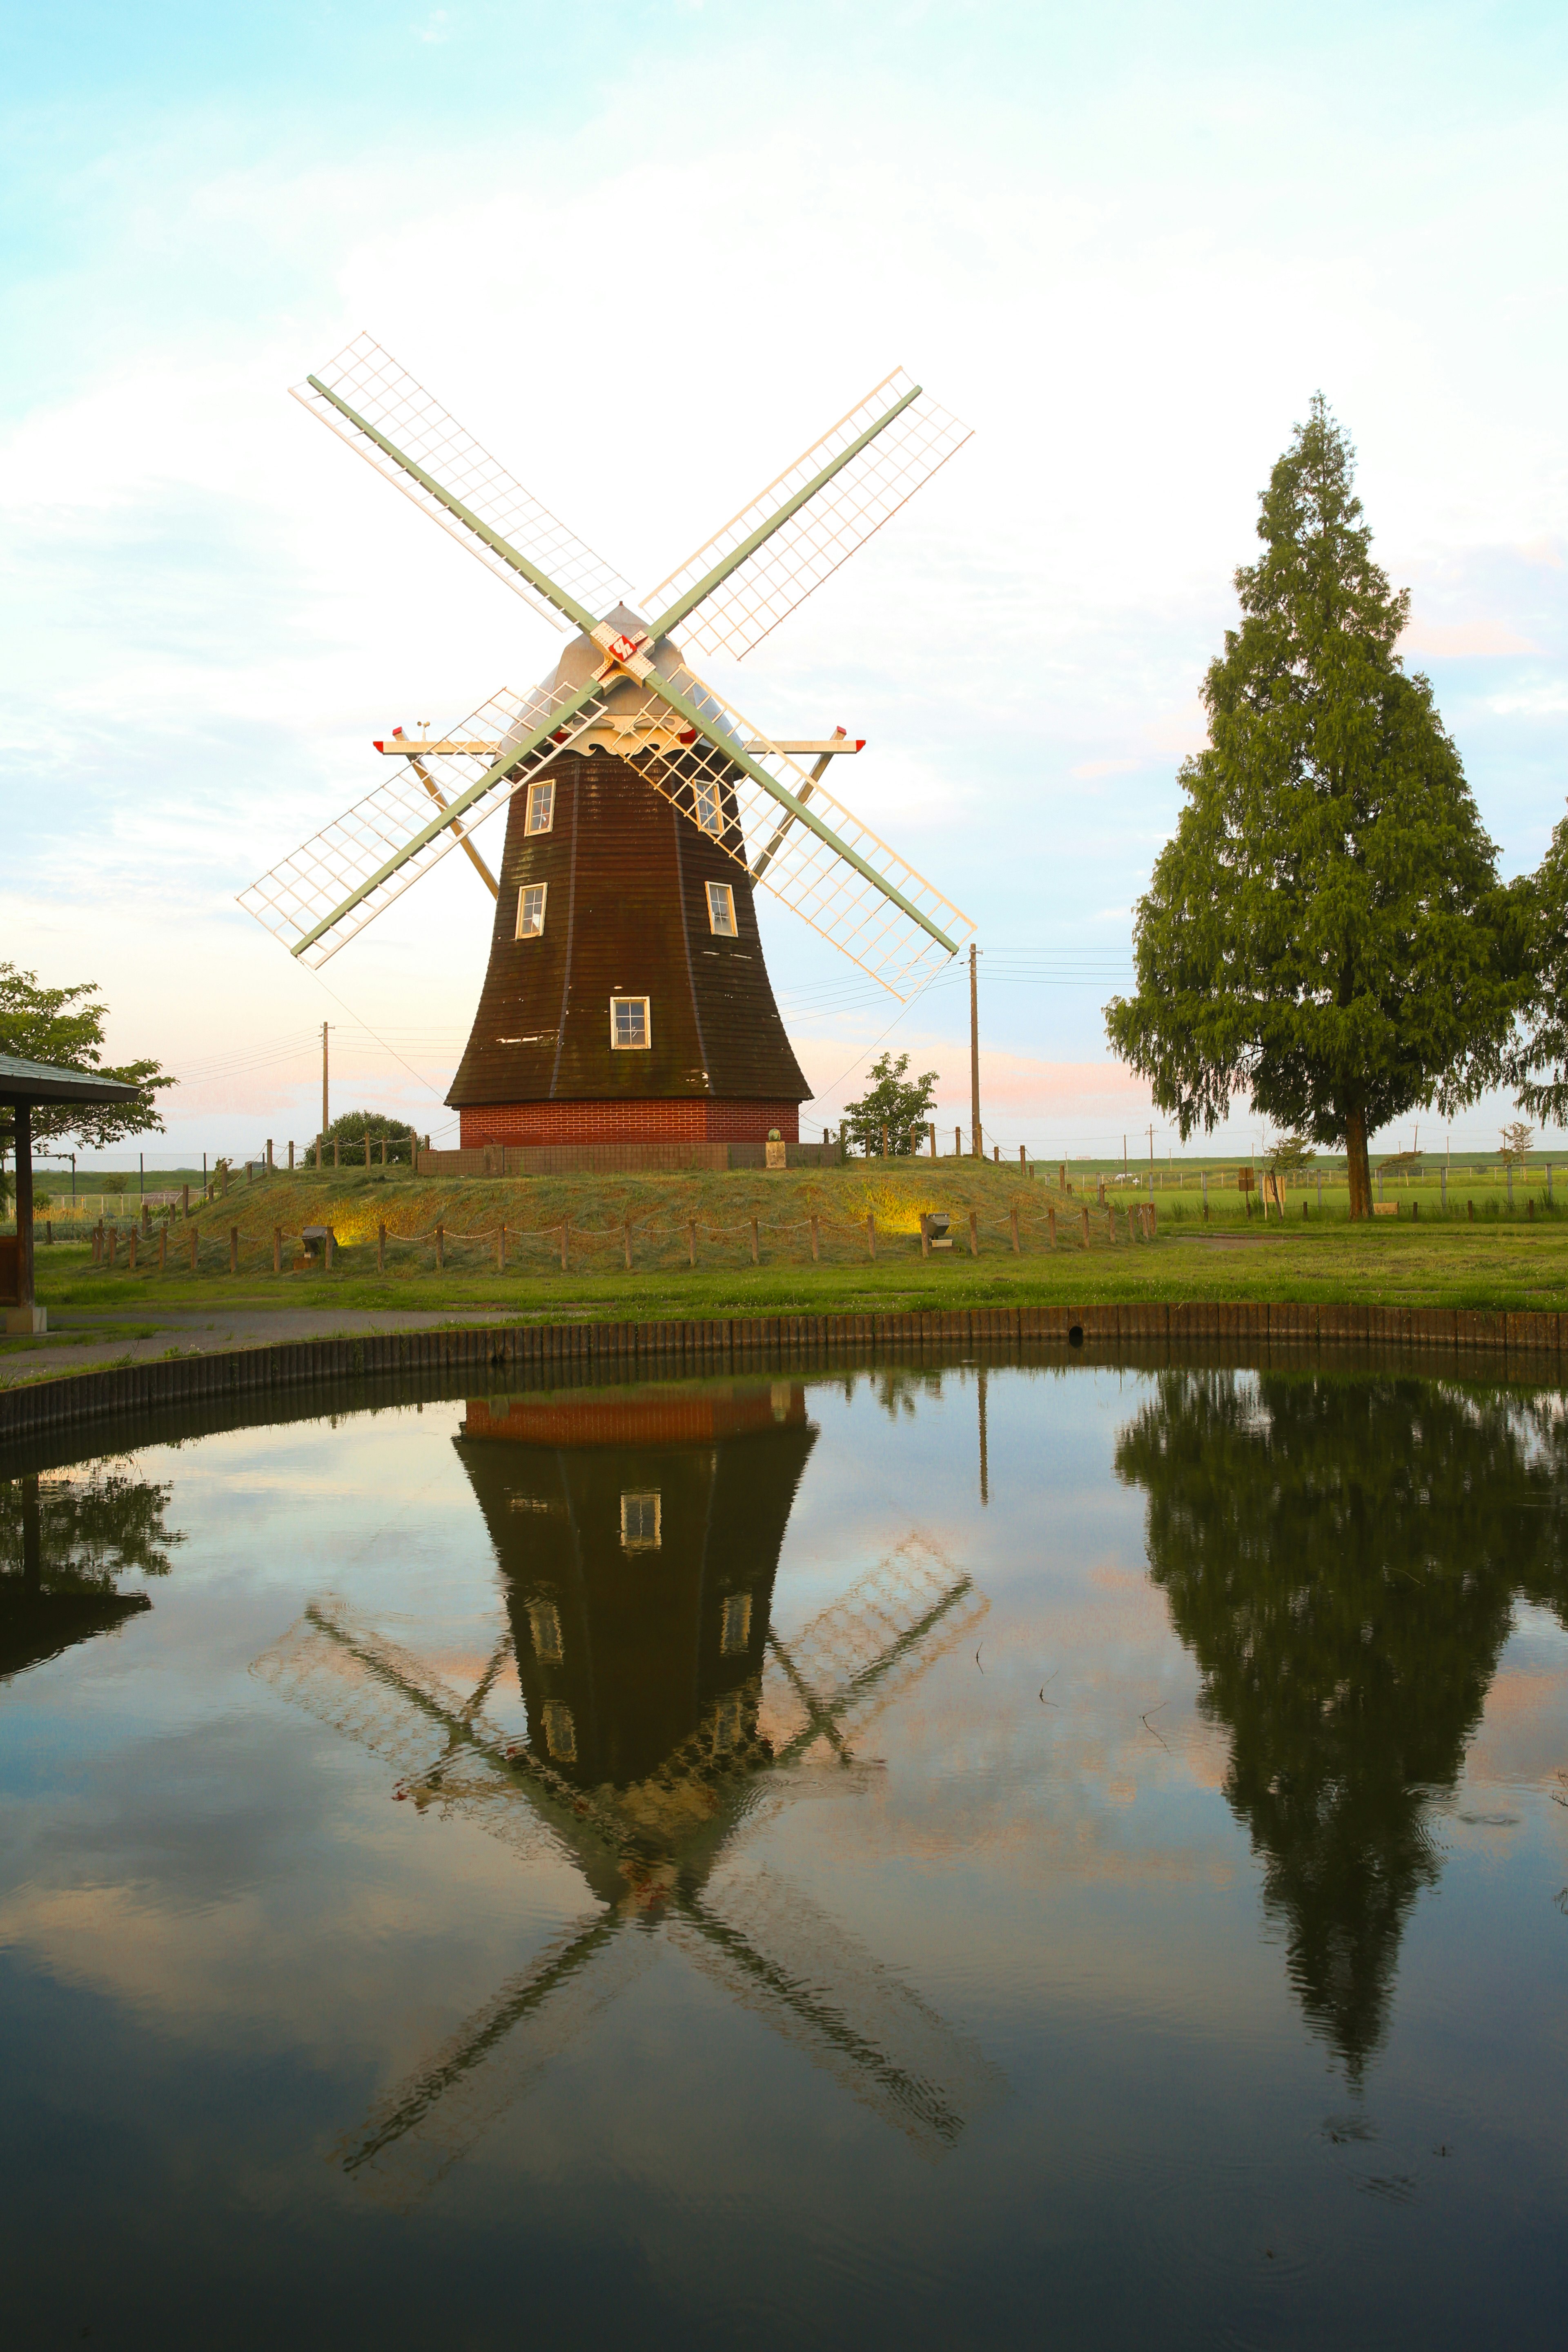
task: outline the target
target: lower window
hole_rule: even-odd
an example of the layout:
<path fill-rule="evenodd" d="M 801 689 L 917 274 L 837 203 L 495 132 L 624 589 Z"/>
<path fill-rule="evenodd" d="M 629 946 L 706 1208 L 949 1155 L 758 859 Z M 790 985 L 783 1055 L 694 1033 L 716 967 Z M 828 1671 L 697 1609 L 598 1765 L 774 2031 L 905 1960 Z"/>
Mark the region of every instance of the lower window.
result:
<path fill-rule="evenodd" d="M 650 1044 L 649 1001 L 646 996 L 617 996 L 610 1000 L 612 1048 L 619 1050 L 648 1048 Z"/>
<path fill-rule="evenodd" d="M 717 936 L 735 937 L 737 933 L 732 888 L 727 883 L 709 881 L 706 886 L 710 930 Z"/>
<path fill-rule="evenodd" d="M 519 940 L 539 937 L 543 933 L 547 885 L 524 886 L 520 891 L 518 905 L 515 937 Z"/>

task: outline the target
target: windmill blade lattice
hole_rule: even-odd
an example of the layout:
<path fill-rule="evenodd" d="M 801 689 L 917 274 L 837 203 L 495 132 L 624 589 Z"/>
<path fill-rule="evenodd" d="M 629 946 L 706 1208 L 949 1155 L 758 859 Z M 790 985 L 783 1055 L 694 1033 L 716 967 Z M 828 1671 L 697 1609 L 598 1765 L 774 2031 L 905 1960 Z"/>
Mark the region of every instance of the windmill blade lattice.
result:
<path fill-rule="evenodd" d="M 692 1962 L 924 2152 L 937 2157 L 957 2143 L 969 2121 L 1001 2095 L 1004 2080 L 985 2057 L 796 1887 L 764 1868 L 727 1877 L 717 1892 L 683 1902 L 672 1912 L 668 1931 Z"/>
<path fill-rule="evenodd" d="M 928 1539 L 911 1535 L 787 1642 L 770 1630 L 760 1721 L 781 1765 L 795 1761 L 823 1738 L 840 1750 L 973 1630 L 988 1612 L 989 1603 L 968 1574 L 959 1570 Z"/>
<path fill-rule="evenodd" d="M 761 884 L 891 992 L 906 1000 L 946 965 L 975 925 L 960 909 L 785 752 L 771 748 L 750 749 L 749 758 L 825 828 L 826 837 L 777 799 L 734 756 L 741 745 L 766 744 L 767 740 L 710 685 L 682 667 L 666 681 L 713 727 L 677 754 L 632 757 L 647 782 L 731 856 L 756 886 Z M 657 727 L 663 699 L 652 683 L 647 699 L 626 723 L 633 729 Z"/>
<path fill-rule="evenodd" d="M 237 901 L 311 969 L 320 967 L 463 841 L 464 830 L 480 823 L 521 785 L 532 780 L 593 721 L 601 706 L 601 696 L 567 709 L 574 698 L 540 686 L 521 696 L 504 688 L 441 739 L 494 744 L 497 752 L 424 754 L 400 766 L 366 795 L 252 884 Z M 552 734 L 530 751 L 521 748 L 560 715 L 559 741 Z"/>
<path fill-rule="evenodd" d="M 654 1940 L 618 1913 L 595 1913 L 563 1931 L 531 1966 L 514 1976 L 426 2063 L 385 2095 L 339 2153 L 343 2170 L 384 2203 L 405 2210 L 433 2187 L 529 2089 L 550 2062 L 595 2023 L 603 2010 L 639 1976 L 654 1956 Z"/>
<path fill-rule="evenodd" d="M 685 641 L 705 652 L 742 659 L 878 530 L 971 437 L 972 430 L 942 408 L 900 369 L 896 370 L 709 541 L 647 594 L 646 608 L 665 617 L 656 627 L 680 625 Z M 780 511 L 836 464 L 839 468 L 710 592 L 683 612 L 683 601 Z"/>
<path fill-rule="evenodd" d="M 359 428 L 315 386 L 323 387 L 384 436 L 476 517 L 597 617 L 630 593 L 628 584 L 526 489 L 393 358 L 363 332 L 292 394 L 556 628 L 579 625 Z"/>

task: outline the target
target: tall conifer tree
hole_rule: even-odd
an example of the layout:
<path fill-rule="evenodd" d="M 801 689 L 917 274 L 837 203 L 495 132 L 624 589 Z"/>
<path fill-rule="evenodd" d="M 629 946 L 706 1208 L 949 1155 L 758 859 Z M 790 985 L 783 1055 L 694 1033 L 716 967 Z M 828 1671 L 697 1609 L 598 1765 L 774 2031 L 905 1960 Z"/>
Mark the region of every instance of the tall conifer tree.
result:
<path fill-rule="evenodd" d="M 1353 480 L 1353 449 L 1319 394 L 1260 499 L 1261 560 L 1235 575 L 1243 617 L 1204 681 L 1211 745 L 1182 766 L 1186 804 L 1135 914 L 1136 993 L 1105 1008 L 1110 1040 L 1121 1058 L 1151 1081 L 1156 1106 L 1176 1116 L 1182 1136 L 1216 1125 L 1237 1093 L 1273 1123 L 1347 1152 L 1352 1217 L 1370 1213 L 1369 1136 L 1411 1108 L 1436 1101 L 1447 1111 L 1496 1078 L 1521 988 L 1523 903 L 1498 882 L 1496 857 L 1425 677 L 1406 675 L 1395 648 L 1409 606 L 1375 563 Z"/>

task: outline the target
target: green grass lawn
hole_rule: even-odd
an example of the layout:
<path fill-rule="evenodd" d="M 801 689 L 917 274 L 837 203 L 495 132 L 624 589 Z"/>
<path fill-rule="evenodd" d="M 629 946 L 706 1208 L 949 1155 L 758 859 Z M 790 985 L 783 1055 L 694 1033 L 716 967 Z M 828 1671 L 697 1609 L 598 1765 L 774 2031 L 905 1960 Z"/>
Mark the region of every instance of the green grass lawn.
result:
<path fill-rule="evenodd" d="M 1311 1301 L 1513 1308 L 1568 1307 L 1568 1207 L 1546 1202 L 1539 1177 L 1517 1184 L 1511 1212 L 1500 1184 L 1451 1181 L 1446 1215 L 1436 1181 L 1398 1194 L 1400 1214 L 1351 1226 L 1342 1192 L 1292 1194 L 1285 1219 L 1244 1215 L 1238 1195 L 1212 1188 L 1206 1222 L 1196 1190 L 1156 1192 L 1158 1239 L 1127 1239 L 1128 1188 L 1114 1191 L 1116 1238 L 1090 1192 L 1090 1247 L 1082 1246 L 1082 1200 L 1007 1167 L 950 1160 L 804 1171 L 616 1179 L 450 1180 L 326 1172 L 237 1184 L 198 1217 L 200 1271 L 188 1272 L 189 1226 L 174 1219 L 163 1275 L 144 1241 L 138 1273 L 95 1268 L 80 1242 L 37 1248 L 38 1297 L 47 1307 L 153 1314 L 165 1308 L 323 1307 L 422 1310 L 491 1307 L 510 1315 L 639 1319 L 933 1308 L 1045 1301 Z M 331 1223 L 341 1242 L 333 1269 L 270 1272 L 273 1226 L 291 1236 L 310 1223 Z M 917 1220 L 925 1208 L 948 1210 L 955 1247 L 922 1262 Z M 508 1224 L 509 1268 L 496 1271 L 494 1233 Z M 390 1234 L 387 1271 L 376 1272 L 377 1227 Z M 240 1271 L 226 1270 L 230 1227 L 240 1232 Z M 442 1224 L 447 1265 L 437 1269 L 431 1234 Z M 568 1268 L 558 1262 L 562 1221 L 570 1222 Z M 1057 1209 L 1058 1248 L 1050 1252 L 1044 1219 Z M 820 1263 L 810 1260 L 809 1218 L 817 1217 Z M 624 1267 L 624 1231 L 632 1225 L 635 1270 Z M 980 1255 L 968 1251 L 968 1217 L 977 1215 Z M 1019 1213 L 1021 1254 L 1011 1251 L 1010 1213 Z M 877 1259 L 869 1259 L 866 1217 L 876 1219 Z M 751 1218 L 757 1218 L 760 1264 L 751 1263 Z M 699 1264 L 688 1263 L 693 1221 Z"/>

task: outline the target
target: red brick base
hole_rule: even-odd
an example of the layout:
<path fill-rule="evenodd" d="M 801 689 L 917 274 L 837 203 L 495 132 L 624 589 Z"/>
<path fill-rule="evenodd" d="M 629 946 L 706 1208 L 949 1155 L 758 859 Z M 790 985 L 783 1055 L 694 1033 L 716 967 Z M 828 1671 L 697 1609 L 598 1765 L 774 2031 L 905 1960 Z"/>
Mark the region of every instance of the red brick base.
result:
<path fill-rule="evenodd" d="M 792 1101 L 692 1098 L 639 1099 L 618 1101 L 562 1101 L 476 1106 L 460 1110 L 460 1144 L 464 1149 L 496 1144 L 565 1144 L 696 1141 L 764 1141 L 774 1129 L 786 1142 L 799 1140 L 798 1105 Z"/>

